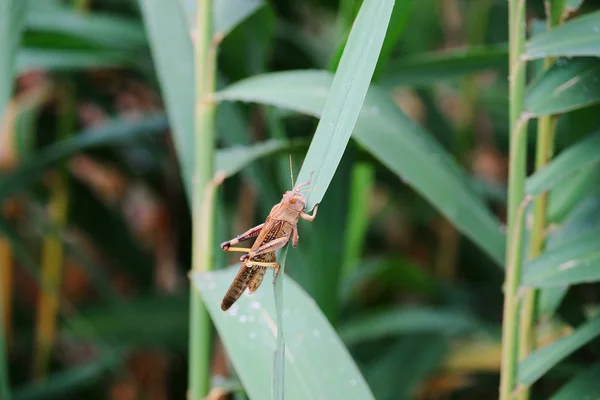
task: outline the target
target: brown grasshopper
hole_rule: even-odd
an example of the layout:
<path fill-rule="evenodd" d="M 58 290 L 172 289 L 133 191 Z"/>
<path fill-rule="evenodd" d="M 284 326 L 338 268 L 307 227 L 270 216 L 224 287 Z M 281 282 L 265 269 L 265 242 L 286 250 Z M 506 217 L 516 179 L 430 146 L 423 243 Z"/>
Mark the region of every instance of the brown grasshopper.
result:
<path fill-rule="evenodd" d="M 270 252 L 255 257 L 254 259 L 244 261 L 241 267 L 224 297 L 222 301 L 221 308 L 223 311 L 227 311 L 239 298 L 246 288 L 248 288 L 250 293 L 254 293 L 258 288 L 262 282 L 267 268 L 264 264 L 269 264 L 274 266 L 276 258 L 274 252 Z"/>
<path fill-rule="evenodd" d="M 254 272 L 245 270 L 251 268 L 253 271 L 259 267 L 263 267 L 260 278 L 255 278 L 254 282 L 258 283 L 253 290 L 259 287 L 267 267 L 274 267 L 274 280 L 279 272 L 279 264 L 275 262 L 274 252 L 286 245 L 291 238 L 293 247 L 297 246 L 299 238 L 297 224 L 299 218 L 309 221 L 313 221 L 317 214 L 318 204 L 314 208 L 312 215 L 305 213 L 306 197 L 301 193 L 300 188 L 311 183 L 313 172 L 311 176 L 307 182 L 299 184 L 290 191 L 285 192 L 281 201 L 272 208 L 264 223 L 252 228 L 231 240 L 222 243 L 221 248 L 226 251 L 238 251 L 247 253 L 239 258 L 243 263 L 223 301 L 221 309 L 225 306 L 229 307 L 241 294 L 250 281 Z M 234 245 L 257 236 L 252 248 L 231 247 Z M 227 305 L 232 298 L 231 304 Z"/>
<path fill-rule="evenodd" d="M 309 221 L 313 221 L 316 216 L 318 208 L 318 203 L 315 207 L 312 215 L 305 213 L 306 199 L 304 195 L 300 192 L 300 188 L 311 183 L 313 173 L 311 173 L 311 178 L 306 182 L 297 185 L 293 190 L 285 192 L 280 203 L 274 206 L 271 210 L 264 223 L 257 226 L 232 239 L 221 244 L 221 248 L 226 251 L 239 251 L 247 253 L 239 258 L 242 262 L 268 252 L 273 252 L 281 248 L 287 244 L 291 236 L 293 248 L 297 246 L 299 238 L 297 224 L 299 218 Z M 255 236 L 258 236 L 256 240 L 251 248 L 240 248 L 231 246 L 243 241 L 247 240 Z M 275 275 L 279 272 L 276 268 Z"/>

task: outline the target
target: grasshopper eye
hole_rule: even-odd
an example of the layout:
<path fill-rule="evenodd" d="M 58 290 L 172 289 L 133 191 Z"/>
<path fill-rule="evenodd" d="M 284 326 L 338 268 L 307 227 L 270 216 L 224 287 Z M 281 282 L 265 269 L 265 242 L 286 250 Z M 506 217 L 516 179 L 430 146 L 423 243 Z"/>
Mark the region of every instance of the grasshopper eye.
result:
<path fill-rule="evenodd" d="M 290 199 L 290 204 L 295 204 L 296 203 L 296 199 L 295 198 L 291 198 L 293 199 Z"/>

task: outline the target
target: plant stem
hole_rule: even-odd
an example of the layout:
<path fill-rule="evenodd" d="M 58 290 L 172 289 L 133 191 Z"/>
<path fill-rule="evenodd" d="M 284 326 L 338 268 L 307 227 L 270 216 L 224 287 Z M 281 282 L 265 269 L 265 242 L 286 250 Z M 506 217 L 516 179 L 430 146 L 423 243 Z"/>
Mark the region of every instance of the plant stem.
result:
<path fill-rule="evenodd" d="M 8 366 L 7 357 L 7 352 L 6 350 L 7 342 L 5 334 L 5 329 L 7 326 L 1 318 L 0 323 L 0 398 L 10 400 L 10 388 L 7 364 Z M 2 309 L 3 303 L 2 305 L 4 295 L 3 290 L 3 285 L 0 284 L 0 309 Z M 1 264 L 0 268 L 4 269 L 12 266 L 11 265 Z"/>
<path fill-rule="evenodd" d="M 212 270 L 214 256 L 213 249 L 214 202 L 217 185 L 212 183 L 213 174 L 215 114 L 215 105 L 212 99 L 215 88 L 216 50 L 217 42 L 213 40 L 212 15 L 212 0 L 198 0 L 197 11 L 197 32 L 195 44 L 196 86 L 195 131 L 195 165 L 193 183 L 192 232 L 193 248 L 192 252 L 193 272 L 200 272 Z M 188 400 L 200 400 L 206 396 L 210 387 L 211 341 L 211 326 L 209 317 L 197 289 L 191 284 L 190 307 L 190 320 L 189 387 Z"/>
<path fill-rule="evenodd" d="M 36 380 L 43 380 L 46 375 L 56 332 L 56 322 L 58 317 L 64 260 L 64 249 L 63 244 L 59 236 L 48 233 L 44 238 L 41 267 L 40 286 L 36 332 L 36 345 L 33 368 L 33 375 Z M 51 177 L 50 198 L 48 206 L 49 219 L 59 230 L 66 226 L 69 204 L 68 177 L 64 161 L 58 167 L 58 171 L 53 171 Z M 60 86 L 58 90 L 60 111 L 57 130 L 59 138 L 64 139 L 68 138 L 72 132 L 75 124 L 74 99 L 73 90 L 66 81 L 65 84 Z"/>
<path fill-rule="evenodd" d="M 520 330 L 520 342 L 522 347 L 519 352 L 519 359 L 523 361 L 537 346 L 535 324 L 537 316 L 537 307 L 539 292 L 535 287 L 526 291 L 521 317 Z M 528 258 L 533 259 L 540 255 L 545 241 L 545 231 L 547 223 L 547 215 L 548 193 L 545 192 L 536 199 L 534 203 L 533 220 Z M 552 157 L 556 122 L 556 117 L 551 115 L 539 117 L 538 124 L 536 150 L 536 170 L 543 168 Z M 520 400 L 528 400 L 530 396 L 530 386 L 526 386 L 520 394 Z M 556 25 L 552 20 L 552 16 L 550 12 L 546 14 L 548 30 Z M 554 58 L 544 58 L 544 70 L 551 67 L 554 62 Z"/>
<path fill-rule="evenodd" d="M 525 0 L 509 0 L 509 68 L 510 72 L 509 83 L 510 144 L 509 157 L 508 202 L 508 227 L 504 292 L 505 295 L 503 317 L 501 378 L 500 389 L 500 400 L 507 400 L 511 398 L 515 385 L 518 360 L 518 331 L 519 309 L 518 289 L 520 284 L 522 262 L 521 258 L 523 218 L 518 218 L 518 210 L 523 202 L 526 167 L 526 137 L 528 121 L 527 115 L 523 114 L 526 73 L 526 65 L 521 56 L 524 50 L 525 36 Z"/>

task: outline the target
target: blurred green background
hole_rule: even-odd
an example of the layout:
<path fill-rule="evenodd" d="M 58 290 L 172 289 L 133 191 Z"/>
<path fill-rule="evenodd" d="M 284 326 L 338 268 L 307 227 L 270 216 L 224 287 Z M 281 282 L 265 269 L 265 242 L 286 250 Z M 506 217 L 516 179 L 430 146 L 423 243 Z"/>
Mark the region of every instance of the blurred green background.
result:
<path fill-rule="evenodd" d="M 171 0 L 180 11 L 180 24 L 150 13 L 150 0 L 0 0 L 0 116 L 0 200 L 0 259 L 5 358 L 13 399 L 184 399 L 187 391 L 189 287 L 188 273 L 191 263 L 191 220 L 185 182 L 191 182 L 190 170 L 176 150 L 171 130 L 191 133 L 194 124 L 176 126 L 178 115 L 194 103 L 190 65 L 195 0 Z M 404 176 L 383 156 L 352 139 L 312 223 L 300 222 L 300 246 L 288 253 L 286 272 L 307 291 L 339 334 L 377 399 L 496 399 L 499 382 L 503 270 L 503 233 L 495 232 L 499 246 L 486 246 L 461 199 L 444 191 L 426 167 L 452 165 L 464 172 L 465 198 L 476 198 L 500 224 L 505 220 L 508 141 L 508 10 L 506 0 L 397 0 L 373 81 L 419 127 L 407 141 L 436 141 L 445 152 L 415 153 L 414 175 Z M 217 166 L 233 156 L 242 167 L 240 173 L 226 180 L 218 194 L 215 235 L 217 268 L 235 264 L 238 258 L 219 251 L 218 244 L 260 223 L 290 184 L 288 153 L 298 172 L 318 121 L 313 117 L 269 105 L 222 102 L 217 109 Z M 310 69 L 334 71 L 361 0 L 246 0 L 253 11 L 227 34 L 218 50 L 218 88 L 262 73 Z M 554 147 L 557 154 L 595 132 L 599 128 L 600 73 L 598 57 L 560 60 L 570 68 L 549 87 L 528 92 L 532 114 L 559 113 Z M 550 195 L 548 248 L 555 248 L 594 232 L 600 217 L 598 157 L 593 155 L 583 167 L 577 154 L 558 167 L 558 174 L 572 163 L 575 171 Z M 558 279 L 540 318 L 539 344 L 549 343 L 582 323 L 598 305 L 598 276 Z M 599 352 L 595 333 L 587 344 L 554 367 L 537 383 L 534 398 L 548 398 L 558 387 L 591 367 Z M 242 398 L 243 391 L 228 362 L 227 352 L 216 334 L 211 365 L 215 385 L 232 392 L 222 398 Z M 544 31 L 544 3 L 527 0 L 527 24 L 530 35 Z M 376 122 L 362 127 L 367 135 L 386 126 L 385 135 L 402 135 L 378 109 L 364 110 Z M 572 18 L 591 13 L 600 8 L 600 1 L 568 1 Z M 588 78 L 577 93 L 550 96 L 563 83 Z M 529 170 L 533 172 L 536 123 L 529 124 Z M 173 57 L 156 60 L 160 40 L 171 46 Z M 584 260 L 598 264 L 597 246 L 590 241 Z M 541 76 L 541 60 L 530 63 L 530 81 Z M 253 145 L 272 139 L 276 150 L 258 151 Z M 597 154 L 598 140 L 579 146 Z M 388 155 L 401 157 L 404 148 L 387 148 Z M 269 272 L 260 291 L 271 292 Z M 175 86 L 165 90 L 167 77 L 177 77 Z M 175 34 L 174 25 L 184 29 L 190 36 Z M 446 204 L 458 200 L 455 211 Z"/>

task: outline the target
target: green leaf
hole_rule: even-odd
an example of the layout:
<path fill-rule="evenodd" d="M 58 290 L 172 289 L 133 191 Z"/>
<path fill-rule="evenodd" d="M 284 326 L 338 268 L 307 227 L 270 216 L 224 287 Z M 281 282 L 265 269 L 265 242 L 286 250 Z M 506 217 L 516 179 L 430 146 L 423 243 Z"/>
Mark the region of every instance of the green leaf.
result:
<path fill-rule="evenodd" d="M 310 210 L 321 201 L 330 183 L 341 160 L 363 105 L 384 39 L 394 4 L 394 0 L 365 0 L 355 21 L 325 102 L 320 120 L 301 169 L 297 178 L 298 182 L 308 181 L 313 171 L 312 186 L 323 190 L 308 192 L 306 208 Z"/>
<path fill-rule="evenodd" d="M 102 146 L 112 145 L 134 139 L 138 137 L 160 133 L 167 129 L 167 122 L 165 117 L 161 115 L 147 117 L 138 121 L 116 120 L 105 123 L 98 127 L 74 135 L 67 139 L 56 142 L 40 151 L 26 161 L 16 169 L 6 174 L 0 176 L 0 198 L 5 198 L 22 189 L 36 179 L 50 164 L 55 163 L 77 152 Z"/>
<path fill-rule="evenodd" d="M 482 326 L 474 318 L 459 311 L 417 307 L 405 307 L 382 311 L 356 318 L 342 325 L 339 330 L 340 336 L 347 345 L 351 346 L 366 341 L 380 339 L 386 337 L 414 333 L 424 334 L 428 333 L 453 334 L 476 330 Z"/>
<path fill-rule="evenodd" d="M 266 4 L 263 0 L 214 0 L 213 12 L 214 24 L 213 28 L 216 35 L 222 36 L 226 36 L 239 24 Z"/>
<path fill-rule="evenodd" d="M 365 101 L 353 134 L 354 139 L 381 162 L 429 201 L 461 231 L 489 254 L 499 265 L 503 265 L 504 251 L 504 237 L 497 222 L 467 181 L 464 173 L 450 155 L 421 128 L 403 114 L 385 92 L 372 86 Z M 266 74 L 240 81 L 217 93 L 216 98 L 223 100 L 252 101 L 290 109 L 317 117 L 321 116 L 332 78 L 326 71 L 291 71 L 287 72 Z"/>
<path fill-rule="evenodd" d="M 5 109 L 13 93 L 13 82 L 15 74 L 15 60 L 21 38 L 21 33 L 23 28 L 26 11 L 28 4 L 27 0 L 16 1 L 12 0 L 0 0 L 0 36 L 2 39 L 0 46 L 0 123 L 3 122 Z"/>
<path fill-rule="evenodd" d="M 529 87 L 525 102 L 525 111 L 535 116 L 562 113 L 581 108 L 600 102 L 600 61 L 594 58 L 583 58 L 571 60 L 559 60 Z"/>
<path fill-rule="evenodd" d="M 359 261 L 362 257 L 369 220 L 369 210 L 370 200 L 375 182 L 375 169 L 373 165 L 365 163 L 356 163 L 352 169 L 349 211 L 348 216 L 348 223 L 344 246 L 344 256 L 342 264 L 342 279 L 347 278 L 356 270 Z"/>
<path fill-rule="evenodd" d="M 520 384 L 526 385 L 530 385 L 535 382 L 554 366 L 574 352 L 595 338 L 600 334 L 600 317 L 596 317 L 578 327 L 573 333 L 554 342 L 538 350 L 533 353 L 520 363 L 518 370 L 518 380 Z"/>
<path fill-rule="evenodd" d="M 364 368 L 366 379 L 373 389 L 377 399 L 386 400 L 403 400 L 414 399 L 418 388 L 429 375 L 434 373 L 441 363 L 442 359 L 448 348 L 448 338 L 438 335 L 410 335 L 399 340 L 371 363 Z M 405 367 L 410 364 L 410 368 Z"/>
<path fill-rule="evenodd" d="M 563 221 L 571 211 L 575 209 L 583 200 L 600 186 L 600 168 L 596 168 L 594 163 L 587 168 L 576 173 L 567 180 L 562 182 L 559 186 L 555 186 L 550 192 L 548 208 L 548 220 L 554 223 L 559 223 Z"/>
<path fill-rule="evenodd" d="M 20 50 L 17 56 L 17 60 L 16 69 L 18 73 L 23 73 L 28 71 L 40 69 L 47 70 L 72 70 L 88 68 L 109 67 L 119 67 L 129 64 L 131 56 L 122 52 L 102 51 L 87 51 L 83 50 L 79 51 L 70 50 L 40 49 L 25 48 Z"/>
<path fill-rule="evenodd" d="M 578 374 L 572 379 L 560 388 L 560 390 L 553 395 L 549 400 L 561 400 L 584 399 L 595 399 L 600 398 L 600 386 L 598 383 L 598 376 L 600 376 L 600 363 L 597 363 Z"/>
<path fill-rule="evenodd" d="M 572 243 L 576 243 L 583 237 L 596 229 L 600 224 L 600 196 L 596 195 L 584 200 L 578 205 L 571 207 L 567 219 L 556 229 L 551 231 L 547 240 L 546 247 L 547 251 L 554 250 Z M 539 308 L 540 318 L 548 318 L 553 315 L 559 306 L 567 292 L 569 287 L 567 285 L 547 287 L 541 289 L 539 299 Z M 554 190 L 558 189 L 567 184 L 559 186 Z M 597 186 L 591 185 L 591 186 L 597 190 Z"/>
<path fill-rule="evenodd" d="M 101 378 L 109 371 L 113 370 L 119 362 L 115 354 L 108 354 L 95 361 L 81 365 L 50 375 L 42 382 L 33 383 L 23 387 L 17 387 L 14 392 L 13 396 L 13 400 L 38 400 L 63 399 L 69 397 L 74 390 L 102 383 Z"/>
<path fill-rule="evenodd" d="M 128 300 L 120 304 L 108 307 L 97 307 L 79 310 L 78 316 L 71 319 L 63 324 L 64 334 L 71 339 L 77 339 L 98 341 L 102 344 L 125 346 L 132 346 L 149 345 L 182 349 L 187 349 L 189 300 L 188 296 L 170 296 L 141 297 Z"/>
<path fill-rule="evenodd" d="M 522 58 L 526 60 L 530 60 L 548 57 L 573 56 L 596 56 L 600 55 L 600 11 L 596 11 L 571 20 L 542 34 L 535 36 L 526 43 L 525 47 L 525 51 Z"/>
<path fill-rule="evenodd" d="M 292 151 L 298 148 L 306 147 L 307 142 L 303 140 L 290 141 L 280 140 L 270 140 L 263 142 L 247 146 L 235 146 L 224 149 L 218 150 L 216 155 L 215 170 L 216 173 L 221 173 L 228 177 L 232 176 L 242 170 L 251 163 L 261 158 L 283 152 Z"/>
<path fill-rule="evenodd" d="M 140 0 L 140 4 L 155 66 L 173 133 L 173 137 L 183 183 L 189 201 L 191 201 L 191 191 L 194 155 L 194 122 L 195 86 L 194 63 L 190 36 L 178 2 L 158 0 Z"/>
<path fill-rule="evenodd" d="M 570 178 L 577 173 L 588 169 L 600 162 L 600 131 L 585 138 L 562 152 L 546 166 L 527 178 L 526 185 L 526 193 L 533 195 L 537 195 L 552 188 Z"/>
<path fill-rule="evenodd" d="M 350 355 L 330 324 L 312 299 L 288 276 L 285 283 L 286 304 L 283 310 L 283 317 L 286 341 L 285 356 L 285 393 L 286 399 L 372 399 L 373 396 Z M 260 289 L 250 296 L 244 295 L 226 313 L 220 310 L 221 300 L 238 270 L 238 266 L 218 271 L 192 275 L 193 282 L 201 295 L 249 398 L 256 399 L 271 399 L 271 378 L 273 371 L 272 359 L 268 356 L 276 349 L 276 321 L 274 299 L 270 286 L 269 272 Z"/>
<path fill-rule="evenodd" d="M 263 6 L 265 6 L 264 0 L 213 0 L 213 31 L 215 35 L 225 37 L 241 23 Z M 182 3 L 183 11 L 186 16 L 187 23 L 190 33 L 194 31 L 196 24 L 196 0 L 178 0 Z"/>
<path fill-rule="evenodd" d="M 107 49 L 132 51 L 144 49 L 147 45 L 146 36 L 142 25 L 136 21 L 113 15 L 104 14 L 97 12 L 89 14 L 83 14 L 67 9 L 47 9 L 41 10 L 33 8 L 27 13 L 26 22 L 26 28 L 32 30 L 61 33 L 71 35 Z"/>
<path fill-rule="evenodd" d="M 474 47 L 438 52 L 426 53 L 408 57 L 404 57 L 389 63 L 385 70 L 385 74 L 382 78 L 382 85 L 389 86 L 430 86 L 441 81 L 456 79 L 468 74 L 488 70 L 497 70 L 507 67 L 508 53 L 508 45 L 498 45 L 496 46 Z"/>
<path fill-rule="evenodd" d="M 598 237 L 600 230 L 596 230 L 574 242 L 570 242 L 564 246 L 551 250 L 545 252 L 537 258 L 531 261 L 525 265 L 525 272 L 523 278 L 523 284 L 527 286 L 537 287 L 567 285 L 586 282 L 592 282 L 600 280 L 600 249 L 598 245 Z"/>
<path fill-rule="evenodd" d="M 437 282 L 425 271 L 420 267 L 403 258 L 388 256 L 390 257 L 378 257 L 365 260 L 361 266 L 353 271 L 350 275 L 344 276 L 339 290 L 341 301 L 347 301 L 354 295 L 359 296 L 361 292 L 361 285 L 366 281 L 375 281 L 378 285 L 378 291 L 383 292 L 390 290 L 408 290 L 426 295 L 431 295 L 437 290 Z"/>

